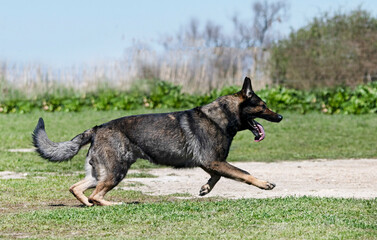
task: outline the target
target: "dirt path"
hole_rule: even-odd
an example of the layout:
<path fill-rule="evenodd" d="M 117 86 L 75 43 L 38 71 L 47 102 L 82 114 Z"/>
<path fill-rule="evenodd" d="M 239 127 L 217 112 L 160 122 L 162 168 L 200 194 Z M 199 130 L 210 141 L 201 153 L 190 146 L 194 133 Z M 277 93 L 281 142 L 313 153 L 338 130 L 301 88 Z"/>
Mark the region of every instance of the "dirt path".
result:
<path fill-rule="evenodd" d="M 351 159 L 349 160 L 326 160 L 304 161 L 280 162 L 271 163 L 249 162 L 237 162 L 232 164 L 249 172 L 257 178 L 264 179 L 274 183 L 277 185 L 273 190 L 265 191 L 249 185 L 225 178 L 221 178 L 212 191 L 204 197 L 212 197 L 216 196 L 233 199 L 242 198 L 267 198 L 291 196 L 306 196 L 357 198 L 370 199 L 377 198 L 377 159 Z M 121 188 L 141 191 L 146 194 L 155 195 L 184 194 L 190 197 L 187 198 L 196 198 L 202 185 L 206 183 L 210 176 L 200 168 L 188 169 L 182 169 L 162 168 L 148 170 L 147 172 L 158 177 L 154 178 L 128 178 L 123 181 L 125 187 Z M 15 179 L 25 178 L 27 173 L 0 172 L 0 179 Z M 130 170 L 129 173 L 138 173 L 143 171 L 137 170 Z"/>
<path fill-rule="evenodd" d="M 212 192 L 206 196 L 211 197 L 216 196 L 235 199 L 240 198 L 266 198 L 292 196 L 311 196 L 330 197 L 361 198 L 366 199 L 377 198 L 377 159 L 352 159 L 350 160 L 324 160 L 292 162 L 263 163 L 257 162 L 241 162 L 233 163 L 234 165 L 247 171 L 258 178 L 267 180 L 277 185 L 272 191 L 265 191 L 246 184 L 223 178 L 217 183 Z M 183 194 L 187 193 L 194 197 L 198 197 L 200 187 L 207 182 L 209 175 L 199 168 L 191 169 L 178 169 L 164 168 L 151 170 L 147 172 L 159 177 L 155 178 L 130 178 L 123 180 L 126 185 L 125 189 L 139 190 L 146 194 L 157 195 L 165 195 L 178 193 Z M 130 173 L 141 172 L 136 170 L 131 170 Z"/>

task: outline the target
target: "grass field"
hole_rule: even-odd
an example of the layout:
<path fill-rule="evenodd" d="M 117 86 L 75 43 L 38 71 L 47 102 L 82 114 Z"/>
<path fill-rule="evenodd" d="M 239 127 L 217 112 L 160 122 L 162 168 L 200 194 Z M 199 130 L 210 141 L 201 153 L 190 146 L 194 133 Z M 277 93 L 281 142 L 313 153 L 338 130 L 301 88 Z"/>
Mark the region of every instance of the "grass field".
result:
<path fill-rule="evenodd" d="M 315 113 L 303 115 L 295 113 L 283 113 L 285 119 L 279 123 L 273 123 L 261 120 L 267 134 L 266 139 L 259 143 L 254 142 L 252 132 L 244 131 L 237 134 L 233 142 L 228 161 L 272 161 L 317 159 L 362 158 L 370 158 L 377 157 L 377 134 L 374 134 L 377 128 L 376 115 L 326 115 Z M 56 113 L 36 112 L 28 114 L 16 114 L 0 115 L 0 128 L 1 132 L 0 139 L 0 171 L 6 170 L 24 172 L 32 172 L 81 171 L 86 153 L 84 148 L 72 161 L 61 163 L 57 166 L 40 159 L 35 153 L 9 153 L 6 149 L 23 148 L 31 148 L 31 134 L 40 116 L 44 118 L 46 125 L 46 131 L 52 141 L 66 141 L 87 129 L 118 117 L 134 114 L 147 113 L 146 109 L 132 112 L 116 111 L 101 112 L 89 111 L 77 113 Z M 146 161 L 140 160 L 132 167 L 151 167 Z"/>
<path fill-rule="evenodd" d="M 174 200 L 168 197 L 160 197 L 156 198 L 142 197 L 141 203 L 136 202 L 114 207 L 95 207 L 91 208 L 52 206 L 48 209 L 29 209 L 25 211 L 2 214 L 0 221 L 0 237 L 9 238 L 18 237 L 40 239 L 68 238 L 121 239 L 375 239 L 377 234 L 376 209 L 377 205 L 376 201 L 364 200 L 317 198 L 294 198 L 230 200 L 208 199 L 204 201 L 194 200 Z M 140 201 L 140 193 L 129 192 L 122 194 L 126 197 Z"/>
<path fill-rule="evenodd" d="M 31 148 L 30 135 L 37 122 L 39 115 L 45 118 L 47 134 L 54 141 L 66 141 L 88 128 L 115 118 L 130 114 L 147 113 L 143 111 L 128 112 L 116 111 L 102 112 L 87 111 L 79 113 L 53 113 L 37 112 L 21 115 L 16 114 L 0 115 L 0 171 L 9 171 L 29 173 L 24 179 L 0 179 L 0 238 L 52 239 L 56 238 L 137 239 L 306 239 L 377 239 L 377 200 L 340 199 L 303 197 L 299 198 L 255 199 L 231 200 L 212 198 L 189 200 L 180 200 L 180 194 L 165 196 L 151 196 L 118 188 L 109 193 L 108 200 L 126 202 L 122 206 L 83 208 L 68 191 L 69 186 L 83 177 L 83 164 L 86 152 L 82 150 L 73 160 L 57 164 L 46 162 L 33 153 L 14 153 L 6 150 L 18 148 Z M 233 143 L 229 160 L 234 161 L 267 161 L 298 160 L 318 158 L 376 158 L 377 124 L 376 115 L 335 115 L 283 113 L 285 119 L 278 124 L 260 121 L 264 126 L 267 134 L 266 139 L 259 143 L 253 142 L 253 135 L 247 131 L 239 133 Z M 156 167 L 140 159 L 133 167 L 138 168 Z"/>

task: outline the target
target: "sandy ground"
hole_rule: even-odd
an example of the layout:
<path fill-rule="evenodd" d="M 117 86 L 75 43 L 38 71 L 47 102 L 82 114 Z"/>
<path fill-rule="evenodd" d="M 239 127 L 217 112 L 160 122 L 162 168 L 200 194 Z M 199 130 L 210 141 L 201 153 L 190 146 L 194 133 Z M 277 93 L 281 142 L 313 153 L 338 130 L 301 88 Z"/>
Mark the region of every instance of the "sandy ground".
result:
<path fill-rule="evenodd" d="M 225 178 L 221 178 L 214 188 L 206 197 L 220 197 L 233 199 L 244 198 L 268 198 L 292 196 L 308 196 L 331 197 L 354 198 L 372 199 L 377 197 L 377 159 L 352 159 L 348 160 L 326 160 L 304 161 L 280 162 L 271 163 L 249 162 L 237 162 L 232 164 L 251 173 L 255 177 L 269 181 L 278 185 L 272 190 L 266 191 L 249 185 Z M 127 189 L 141 191 L 146 194 L 155 195 L 183 194 L 189 198 L 201 197 L 198 194 L 201 187 L 209 179 L 209 175 L 200 168 L 186 169 L 161 168 L 148 170 L 147 172 L 158 177 L 154 178 L 128 178 L 123 181 L 122 188 Z M 6 171 L 0 172 L 0 179 L 14 179 L 25 178 L 28 173 L 17 173 Z M 137 170 L 130 170 L 129 173 L 137 173 L 143 171 Z"/>
<path fill-rule="evenodd" d="M 249 185 L 225 178 L 221 178 L 212 191 L 206 196 L 211 197 L 215 196 L 234 199 L 243 198 L 268 198 L 292 196 L 311 196 L 328 197 L 359 198 L 368 199 L 377 198 L 377 159 L 353 159 L 349 160 L 327 160 L 305 161 L 267 163 L 253 162 L 243 162 L 231 163 L 236 166 L 249 172 L 256 177 L 262 179 L 275 183 L 277 186 L 272 190 L 266 191 Z M 183 194 L 188 193 L 193 197 L 197 197 L 201 186 L 207 182 L 209 175 L 200 168 L 190 169 L 177 169 L 166 168 L 162 169 L 154 169 L 147 172 L 159 177 L 155 178 L 130 178 L 123 180 L 126 185 L 125 189 L 130 189 L 142 191 L 144 193 L 154 195 L 165 195 L 179 193 Z M 131 170 L 130 173 L 140 172 Z"/>

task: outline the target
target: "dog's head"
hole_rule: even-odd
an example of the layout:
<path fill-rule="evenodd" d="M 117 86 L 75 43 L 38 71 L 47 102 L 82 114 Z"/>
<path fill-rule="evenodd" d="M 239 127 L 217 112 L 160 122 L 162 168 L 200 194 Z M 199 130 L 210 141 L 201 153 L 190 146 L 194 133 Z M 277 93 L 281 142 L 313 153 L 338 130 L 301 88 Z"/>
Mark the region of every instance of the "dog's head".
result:
<path fill-rule="evenodd" d="M 255 141 L 259 142 L 265 138 L 265 132 L 263 126 L 254 119 L 257 118 L 261 118 L 273 122 L 280 122 L 283 118 L 282 116 L 272 111 L 267 107 L 265 102 L 258 97 L 253 91 L 250 78 L 246 77 L 244 81 L 242 89 L 237 95 L 243 99 L 240 105 L 240 118 L 244 129 L 249 129 L 255 136 Z"/>

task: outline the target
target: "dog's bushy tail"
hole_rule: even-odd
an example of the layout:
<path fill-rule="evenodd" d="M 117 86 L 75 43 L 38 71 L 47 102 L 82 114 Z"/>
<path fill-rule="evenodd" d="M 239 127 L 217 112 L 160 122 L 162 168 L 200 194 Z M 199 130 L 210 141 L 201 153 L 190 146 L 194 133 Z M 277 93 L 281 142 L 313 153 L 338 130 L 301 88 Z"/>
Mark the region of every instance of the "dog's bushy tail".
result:
<path fill-rule="evenodd" d="M 71 159 L 71 158 L 77 154 L 81 147 L 89 143 L 92 138 L 94 133 L 94 129 L 89 129 L 73 138 L 72 140 L 64 142 L 60 142 L 56 143 L 49 140 L 45 130 L 44 120 L 40 118 L 36 127 L 32 135 L 33 144 L 36 148 L 36 151 L 40 156 L 53 162 L 59 162 Z"/>

